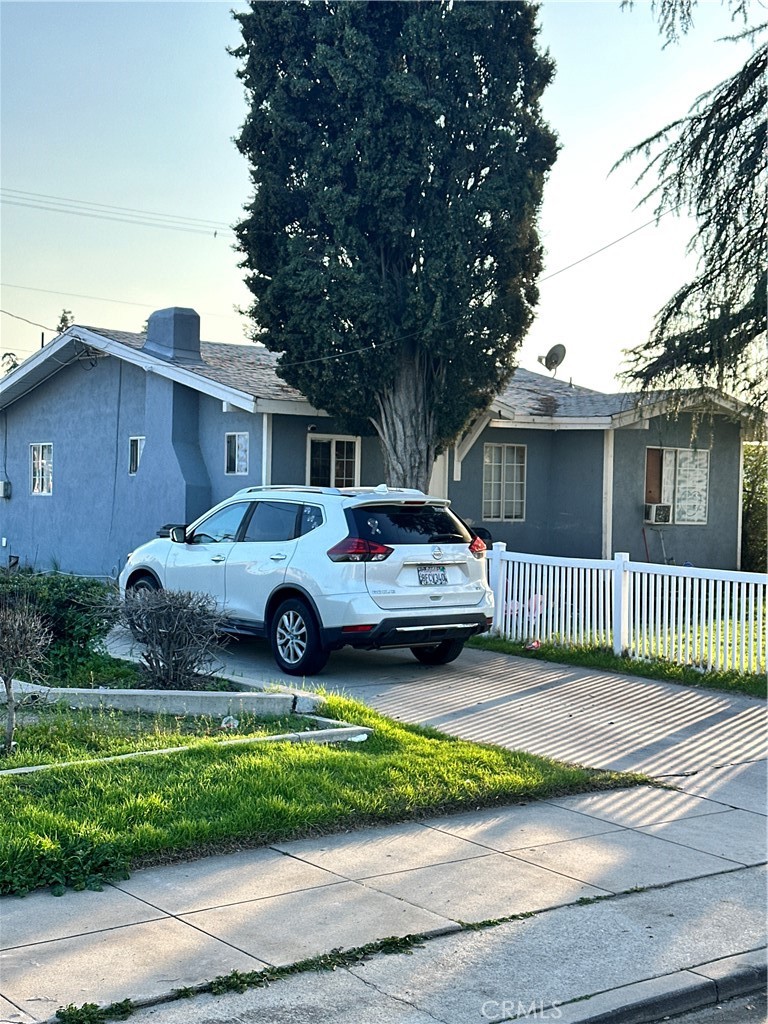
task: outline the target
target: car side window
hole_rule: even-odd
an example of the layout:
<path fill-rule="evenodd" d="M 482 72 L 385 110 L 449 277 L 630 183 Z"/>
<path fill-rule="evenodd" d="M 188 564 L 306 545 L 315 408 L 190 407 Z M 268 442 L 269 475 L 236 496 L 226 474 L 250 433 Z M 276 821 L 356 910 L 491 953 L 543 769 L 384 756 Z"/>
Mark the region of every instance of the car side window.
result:
<path fill-rule="evenodd" d="M 249 521 L 242 539 L 246 542 L 288 541 L 294 539 L 297 535 L 297 520 L 301 507 L 298 503 L 270 501 L 259 501 L 256 505 Z"/>
<path fill-rule="evenodd" d="M 191 538 L 188 538 L 188 543 L 197 544 L 205 544 L 229 542 L 235 541 L 245 513 L 249 507 L 248 503 L 242 502 L 227 506 L 214 513 L 196 527 Z"/>
<path fill-rule="evenodd" d="M 303 536 L 311 532 L 319 527 L 323 524 L 323 514 L 321 506 L 311 505 L 303 505 L 299 525 L 299 536 Z"/>

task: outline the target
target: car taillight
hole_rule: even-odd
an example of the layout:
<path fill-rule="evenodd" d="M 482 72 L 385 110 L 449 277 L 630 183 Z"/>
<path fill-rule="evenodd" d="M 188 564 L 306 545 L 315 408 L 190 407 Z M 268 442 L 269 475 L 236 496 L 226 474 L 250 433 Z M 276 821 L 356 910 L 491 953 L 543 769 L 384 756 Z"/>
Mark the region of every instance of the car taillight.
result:
<path fill-rule="evenodd" d="M 335 562 L 361 562 L 384 561 L 393 552 L 393 548 L 370 541 L 354 537 L 347 537 L 327 551 L 328 557 Z"/>
<path fill-rule="evenodd" d="M 475 536 L 469 546 L 469 551 L 478 559 L 483 557 L 486 550 L 487 550 L 486 545 L 482 539 L 478 536 Z"/>

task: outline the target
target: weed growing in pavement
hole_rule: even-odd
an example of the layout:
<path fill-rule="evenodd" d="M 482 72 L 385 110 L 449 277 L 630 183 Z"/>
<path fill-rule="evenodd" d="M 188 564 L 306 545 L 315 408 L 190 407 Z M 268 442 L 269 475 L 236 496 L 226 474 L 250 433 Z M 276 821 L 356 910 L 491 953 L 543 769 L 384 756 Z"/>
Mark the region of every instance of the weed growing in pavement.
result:
<path fill-rule="evenodd" d="M 130 999 L 126 1000 L 103 1007 L 93 1003 L 85 1003 L 78 1007 L 72 1004 L 57 1010 L 55 1015 L 56 1019 L 61 1024 L 106 1024 L 111 1021 L 128 1019 L 135 1011 L 135 1005 Z"/>

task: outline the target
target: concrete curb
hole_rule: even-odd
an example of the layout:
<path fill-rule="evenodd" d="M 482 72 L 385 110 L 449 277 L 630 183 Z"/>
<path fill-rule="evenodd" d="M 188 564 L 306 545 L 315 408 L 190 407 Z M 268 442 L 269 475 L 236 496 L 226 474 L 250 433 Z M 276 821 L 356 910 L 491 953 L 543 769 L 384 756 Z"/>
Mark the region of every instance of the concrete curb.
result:
<path fill-rule="evenodd" d="M 766 949 L 762 948 L 610 990 L 566 1004 L 536 1005 L 536 1020 L 556 1020 L 562 1024 L 651 1024 L 661 1019 L 714 1005 L 729 999 L 763 991 L 766 986 Z M 178 1001 L 181 997 L 174 988 L 151 998 L 136 997 L 131 1001 L 137 1010 Z M 461 926 L 437 927 L 421 934 L 417 938 L 428 939 L 461 931 Z M 489 1024 L 525 1019 L 530 1013 L 514 1016 L 487 1017 Z M 205 984 L 191 988 L 192 996 L 204 994 L 206 988 Z M 55 1014 L 41 1024 L 58 1024 Z M 269 984 L 278 986 L 282 978 Z"/>
<path fill-rule="evenodd" d="M 14 688 L 19 695 L 36 694 L 55 700 L 63 700 L 74 707 L 107 707 L 119 710 L 140 710 L 147 713 L 164 712 L 175 714 L 204 714 L 221 717 L 238 712 L 249 712 L 262 715 L 281 715 L 291 713 L 312 713 L 323 701 L 323 697 L 307 692 L 284 692 L 274 693 L 234 691 L 157 690 L 147 689 L 98 689 L 51 687 L 25 682 L 14 681 Z"/>
<path fill-rule="evenodd" d="M 765 948 L 685 969 L 678 972 L 600 993 L 577 1003 L 564 1004 L 558 1007 L 560 1024 L 649 1024 L 665 1016 L 671 1016 L 714 1005 L 722 1001 L 764 990 L 768 979 Z"/>
<path fill-rule="evenodd" d="M 714 1005 L 725 1000 L 762 991 L 766 984 L 765 949 L 742 954 L 672 974 L 614 989 L 575 1003 L 538 1007 L 539 1019 L 556 1019 L 563 1024 L 650 1024 L 665 1016 L 671 1016 Z M 133 999 L 134 1007 L 141 1009 L 176 1001 L 180 998 L 174 989 L 151 999 Z M 420 936 L 427 939 L 458 930 L 454 928 L 437 928 Z M 702 976 L 709 969 L 718 975 L 718 981 Z M 58 1024 L 55 1015 L 42 1024 Z M 502 1017 L 499 1022 L 522 1018 Z M 596 1014 L 597 1003 L 601 1007 Z M 202 986 L 197 993 L 202 994 Z"/>

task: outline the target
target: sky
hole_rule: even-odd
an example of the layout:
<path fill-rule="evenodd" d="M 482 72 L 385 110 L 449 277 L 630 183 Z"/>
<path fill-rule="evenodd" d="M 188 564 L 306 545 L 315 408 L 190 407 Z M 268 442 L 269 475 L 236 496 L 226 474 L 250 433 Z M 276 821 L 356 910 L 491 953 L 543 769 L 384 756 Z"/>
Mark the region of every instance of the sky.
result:
<path fill-rule="evenodd" d="M 237 311 L 250 305 L 230 227 L 240 218 L 250 190 L 247 164 L 233 144 L 246 113 L 245 93 L 236 75 L 238 63 L 226 50 L 241 41 L 231 12 L 246 5 L 227 2 L 48 2 L 1 0 L 0 21 L 0 351 L 27 357 L 52 338 L 62 309 L 72 310 L 77 324 L 138 332 L 153 309 L 186 305 L 199 311 L 205 341 L 246 342 L 249 321 Z M 652 206 L 637 207 L 644 190 L 632 186 L 643 163 L 609 173 L 626 150 L 687 111 L 697 97 L 735 71 L 744 61 L 749 44 L 721 41 L 735 30 L 719 2 L 701 2 L 695 11 L 695 29 L 675 45 L 664 47 L 646 1 L 622 11 L 620 1 L 544 0 L 541 11 L 541 44 L 555 60 L 558 73 L 542 99 L 543 113 L 560 138 L 561 151 L 547 183 L 539 223 L 546 256 L 536 320 L 518 353 L 519 365 L 546 373 L 536 360 L 557 343 L 567 349 L 558 377 L 602 391 L 618 390 L 624 350 L 647 342 L 656 312 L 696 266 L 685 250 L 695 224 L 673 214 L 636 232 L 655 214 Z M 635 233 L 588 260 L 582 259 L 631 232 Z"/>

